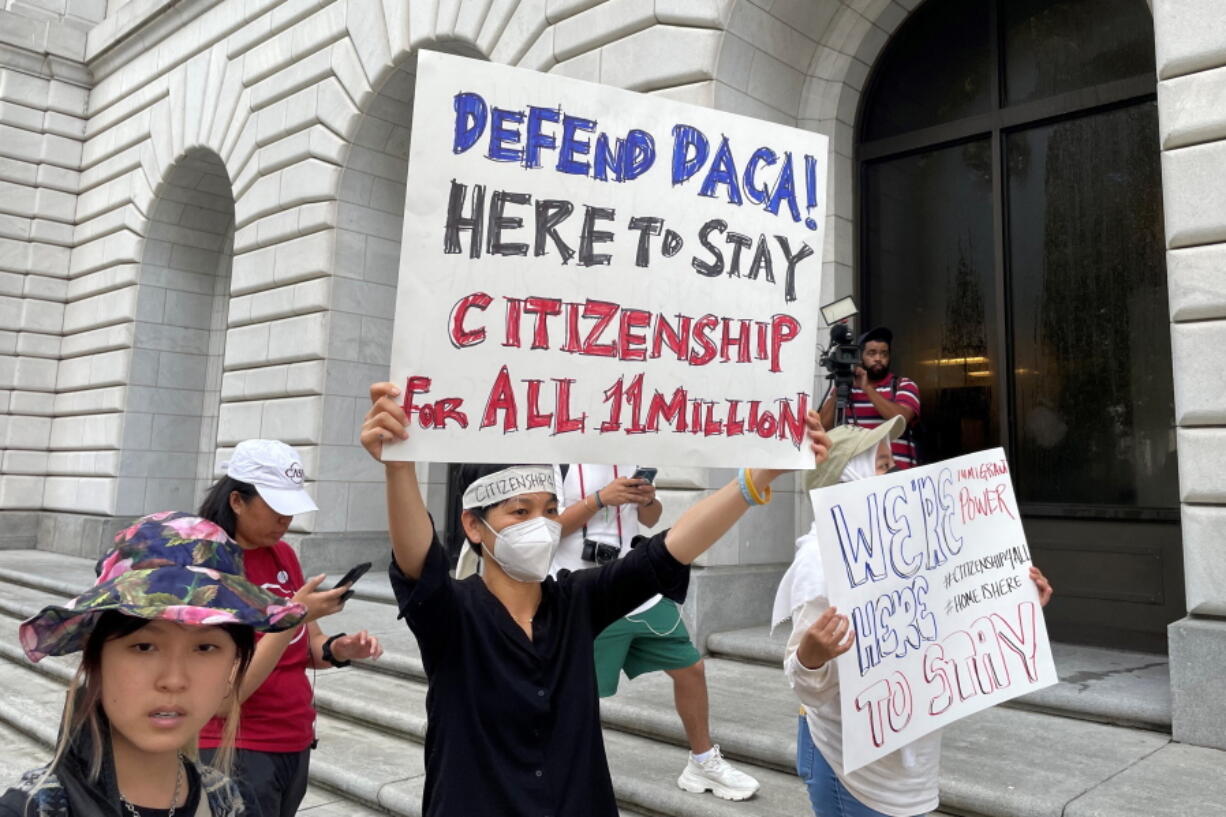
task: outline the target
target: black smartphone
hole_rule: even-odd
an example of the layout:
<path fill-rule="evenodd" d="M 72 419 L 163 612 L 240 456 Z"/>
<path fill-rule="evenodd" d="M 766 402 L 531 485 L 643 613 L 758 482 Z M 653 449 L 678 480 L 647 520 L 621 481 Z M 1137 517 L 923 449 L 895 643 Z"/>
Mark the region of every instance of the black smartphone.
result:
<path fill-rule="evenodd" d="M 654 480 L 658 472 L 658 468 L 644 467 L 639 466 L 631 477 L 635 479 L 643 479 L 650 483 L 654 483 Z"/>
<path fill-rule="evenodd" d="M 352 586 L 359 579 L 372 567 L 372 562 L 365 562 L 357 565 L 348 571 L 336 585 L 330 589 L 335 589 L 347 585 L 351 585 L 350 589 L 341 595 L 340 600 L 345 601 L 352 597 L 354 593 Z"/>

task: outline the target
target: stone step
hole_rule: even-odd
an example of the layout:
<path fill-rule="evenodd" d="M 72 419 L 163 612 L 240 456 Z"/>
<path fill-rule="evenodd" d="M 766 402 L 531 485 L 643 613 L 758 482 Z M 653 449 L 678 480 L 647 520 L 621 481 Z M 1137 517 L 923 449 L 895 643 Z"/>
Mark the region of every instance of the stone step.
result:
<path fill-rule="evenodd" d="M 400 697 L 394 710 L 382 712 L 382 728 L 321 712 L 317 728 L 322 742 L 312 755 L 311 783 L 363 805 L 406 817 L 419 817 L 424 773 L 424 750 L 418 734 L 408 734 L 394 715 L 404 707 Z M 677 788 L 674 781 L 684 763 L 684 753 L 646 739 L 615 732 L 606 732 L 606 746 L 618 799 L 630 810 L 622 811 L 628 817 L 646 814 L 663 814 L 678 817 L 743 817 L 745 811 L 707 795 L 692 795 Z M 0 703 L 0 720 L 48 746 L 53 741 L 64 694 L 64 682 L 54 676 L 68 677 L 68 666 L 52 663 L 45 672 L 7 660 L 0 663 L 0 686 L 7 691 Z M 764 792 L 754 800 L 756 816 L 775 817 L 800 813 L 807 799 L 795 776 L 763 770 Z M 42 758 L 33 755 L 25 763 L 14 761 L 14 765 L 36 766 Z M 343 807 L 320 793 L 320 806 L 330 802 L 337 810 Z M 382 700 L 405 691 L 381 689 Z M 336 674 L 360 677 L 364 674 L 347 669 Z M 8 619 L 8 632 L 0 632 L 0 638 L 9 639 L 13 621 Z M 368 676 L 385 684 L 391 679 Z"/>
<path fill-rule="evenodd" d="M 26 770 L 39 767 L 49 761 L 52 753 L 52 744 L 35 739 L 0 720 L 0 791 L 15 783 Z M 328 789 L 311 784 L 296 814 L 308 817 L 381 817 L 398 813 L 382 809 L 373 809 Z M 620 817 L 647 817 L 644 813 L 623 810 Z"/>
<path fill-rule="evenodd" d="M 328 618 L 324 625 L 326 632 L 369 630 L 380 638 L 386 651 L 378 662 L 361 662 L 348 670 L 320 670 L 314 675 L 318 708 L 377 727 L 388 722 L 408 734 L 424 737 L 425 674 L 416 642 L 403 621 L 397 620 L 389 605 L 353 598 L 342 612 Z M 793 769 L 795 745 L 793 719 L 797 704 L 780 673 L 766 666 L 709 658 L 707 664 L 712 717 L 712 735 L 731 759 L 790 773 Z M 602 700 L 602 719 L 607 727 L 660 740 L 678 747 L 687 747 L 685 735 L 673 705 L 671 678 L 662 673 L 651 673 L 629 682 L 623 679 L 624 693 Z M 37 577 L 26 575 L 21 586 L 8 585 L 0 601 L 0 611 L 23 619 L 50 603 L 62 601 L 65 588 L 56 582 L 40 582 Z M 414 703 L 387 713 L 379 702 L 402 698 Z M 742 695 L 739 690 L 755 690 L 752 696 Z M 33 589 L 40 583 L 46 590 Z"/>
<path fill-rule="evenodd" d="M 942 776 L 943 806 L 962 814 L 1000 816 L 1112 815 L 1116 817 L 1215 812 L 1153 809 L 1155 785 L 1165 790 L 1161 775 L 1168 774 L 1182 786 L 1164 794 L 1169 803 L 1212 803 L 1226 792 L 1219 778 L 1217 792 L 1204 789 L 1214 767 L 1220 772 L 1222 753 L 1168 746 L 1166 739 L 1154 733 L 1066 719 L 1040 713 L 996 708 L 960 722 L 946 730 L 944 766 L 964 771 Z M 386 711 L 383 731 L 330 714 L 320 714 L 319 731 L 323 740 L 312 761 L 312 783 L 364 804 L 393 814 L 417 817 L 425 758 L 416 736 L 400 732 L 405 726 Z M 619 800 L 648 814 L 744 816 L 745 806 L 682 793 L 673 782 L 685 754 L 667 745 L 607 729 L 605 740 Z M 0 664 L 1 685 L 8 691 L 0 705 L 0 719 L 52 741 L 64 685 L 48 676 L 8 661 Z M 772 770 L 755 770 L 763 781 L 763 793 L 753 801 L 753 815 L 806 814 L 806 795 L 795 776 Z M 353 674 L 353 680 L 383 682 L 373 691 L 387 701 L 396 695 L 397 711 L 413 707 L 401 705 L 403 690 L 384 687 L 394 679 L 345 670 L 334 674 L 338 683 Z M 1127 794 L 1141 798 L 1145 809 L 1131 807 L 1124 795 L 1111 793 L 1118 780 L 1128 785 Z M 355 687 L 353 697 L 367 699 L 369 691 Z"/>
<path fill-rule="evenodd" d="M 0 719 L 0 792 L 16 783 L 26 771 L 43 766 L 49 761 L 52 753 L 52 746 L 32 737 L 8 724 Z"/>
<path fill-rule="evenodd" d="M 1060 681 L 1055 685 L 1009 702 L 1006 706 L 1029 709 L 1075 718 L 1171 733 L 1171 706 L 1169 660 L 1165 655 L 1056 643 L 1052 643 L 1052 653 Z M 707 645 L 711 655 L 747 663 L 781 667 L 790 626 L 786 621 L 771 634 L 768 627 L 758 627 L 714 634 L 708 638 Z"/>
<path fill-rule="evenodd" d="M 42 766 L 49 761 L 53 750 L 64 686 L 52 682 L 45 687 L 29 678 L 22 684 L 20 675 L 10 675 L 4 665 L 0 663 L 0 671 L 5 677 L 6 696 L 0 706 L 0 791 L 17 781 L 25 771 Z M 333 792 L 311 785 L 297 813 L 318 817 L 378 817 L 386 813 L 343 798 Z M 31 697 L 10 697 L 6 690 L 19 688 L 39 689 L 33 695 L 37 708 L 33 707 Z M 21 731 L 11 724 L 17 720 L 23 725 Z M 44 705 L 53 700 L 53 705 Z"/>
<path fill-rule="evenodd" d="M 40 767 L 50 760 L 53 746 L 33 738 L 0 721 L 0 791 L 15 783 L 26 770 Z M 317 786 L 310 786 L 297 813 L 309 817 L 384 817 L 387 812 L 370 809 Z"/>
<path fill-rule="evenodd" d="M 1190 811 L 1137 810 L 1115 792 L 1119 786 L 1168 788 L 1161 780 L 1165 769 L 1187 763 L 1205 771 L 1199 787 L 1184 784 L 1165 793 L 1174 804 L 1226 796 L 1224 753 L 1173 746 L 1164 735 L 1014 708 L 996 708 L 956 723 L 945 731 L 942 785 L 943 806 L 958 813 L 988 817 L 1020 815 L 1152 815 L 1194 813 Z M 424 686 L 417 647 L 403 622 L 395 620 L 384 602 L 355 600 L 329 621 L 328 632 L 370 628 L 383 638 L 390 654 L 372 666 L 319 672 L 316 679 L 324 746 L 318 754 L 317 783 L 347 793 L 356 787 L 377 793 L 367 804 L 398 811 L 403 797 L 415 809 L 412 782 L 353 774 L 365 763 L 350 755 L 349 735 L 362 745 L 393 741 L 397 758 L 420 757 L 420 740 L 424 733 Z M 710 638 L 722 656 L 707 659 L 715 738 L 735 757 L 749 757 L 756 766 L 746 770 L 763 780 L 763 795 L 752 802 L 770 807 L 779 797 L 795 815 L 809 813 L 802 787 L 790 771 L 796 725 L 796 703 L 760 634 L 737 633 L 730 648 L 727 633 Z M 657 672 L 624 684 L 618 695 L 602 702 L 606 742 L 620 800 L 645 814 L 717 813 L 714 798 L 685 795 L 673 782 L 684 760 L 683 737 L 672 705 L 671 680 Z M 0 606 L 12 615 L 23 615 L 60 595 L 0 584 Z M 0 621 L 0 641 L 14 645 L 15 621 Z M 335 727 L 341 757 L 326 746 Z M 1154 797 L 1135 795 L 1135 802 L 1150 802 Z M 693 813 L 694 802 L 711 808 Z M 1184 780 L 1188 775 L 1171 773 L 1170 780 Z"/>
<path fill-rule="evenodd" d="M 316 700 L 321 712 L 318 728 L 322 741 L 312 760 L 312 782 L 368 805 L 398 814 L 417 815 L 420 808 L 420 775 L 424 773 L 421 745 L 425 732 L 425 684 L 406 676 L 351 669 L 321 671 L 315 676 Z M 639 813 L 660 813 L 679 816 L 722 813 L 703 801 L 716 798 L 692 796 L 675 787 L 675 778 L 684 764 L 685 753 L 643 738 L 607 732 L 606 744 L 619 798 L 644 812 L 623 811 L 631 817 Z M 16 641 L 17 617 L 26 617 L 51 602 L 62 600 L 62 595 L 4 583 L 0 599 L 0 608 L 10 615 L 0 618 L 0 655 L 28 675 L 44 679 L 42 687 L 62 688 L 76 666 L 71 658 L 51 658 L 32 666 L 25 662 Z M 775 794 L 765 793 L 754 801 L 763 805 L 763 815 L 792 813 L 796 795 L 804 796 L 792 774 L 754 770 L 759 779 L 769 778 Z M 0 717 L 18 718 L 20 710 L 0 711 Z M 639 769 L 637 758 L 660 756 Z M 787 803 L 780 811 L 769 807 L 774 799 Z M 396 700 L 396 707 L 386 706 L 388 700 Z M 400 629 L 407 631 L 402 622 L 395 622 Z M 655 804 L 667 804 L 662 812 Z"/>
<path fill-rule="evenodd" d="M 364 628 L 379 637 L 386 651 L 378 662 L 359 662 L 358 668 L 376 671 L 320 670 L 316 676 L 318 707 L 377 726 L 389 716 L 377 709 L 379 683 L 389 684 L 387 688 L 422 705 L 401 708 L 390 716 L 409 733 L 424 735 L 424 669 L 415 638 L 387 603 L 354 597 L 343 610 L 322 622 L 326 632 L 355 632 Z M 711 699 L 713 738 L 730 758 L 789 772 L 793 769 L 795 742 L 790 720 L 797 706 L 779 671 L 734 661 L 708 660 L 707 667 Z M 662 673 L 652 673 L 625 684 L 627 692 L 601 702 L 605 726 L 658 739 L 682 748 L 688 744 L 673 706 L 671 680 Z M 0 572 L 21 582 L 0 598 L 0 611 L 22 618 L 32 614 L 47 604 L 61 601 L 70 589 L 92 579 L 92 561 L 51 554 L 30 555 L 31 564 L 57 578 L 48 580 L 28 569 L 14 568 L 14 552 L 0 552 Z M 748 699 L 736 690 L 772 688 L 770 695 Z M 371 697 L 343 694 L 348 683 L 369 692 Z M 769 712 L 772 731 L 760 726 Z M 359 584 L 375 579 L 386 579 L 371 572 Z"/>

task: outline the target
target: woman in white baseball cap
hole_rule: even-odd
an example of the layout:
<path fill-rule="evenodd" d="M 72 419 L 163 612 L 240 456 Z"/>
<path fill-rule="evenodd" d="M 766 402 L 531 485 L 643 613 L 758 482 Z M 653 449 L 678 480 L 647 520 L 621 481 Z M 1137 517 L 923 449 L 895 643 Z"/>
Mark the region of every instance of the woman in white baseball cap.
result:
<path fill-rule="evenodd" d="M 281 441 L 256 439 L 240 442 L 223 468 L 227 472 L 208 491 L 198 515 L 217 524 L 242 547 L 244 576 L 255 585 L 306 605 L 308 612 L 303 626 L 260 639 L 239 696 L 242 704 L 234 764 L 250 812 L 268 817 L 294 816 L 307 788 L 310 748 L 314 740 L 315 709 L 306 669 L 348 665 L 354 659 L 375 659 L 383 652 L 377 639 L 364 630 L 354 634 L 324 635 L 315 619 L 340 611 L 347 586 L 319 591 L 324 573 L 307 580 L 294 551 L 283 539 L 295 515 L 319 509 L 304 487 L 305 475 L 298 452 Z M 200 746 L 206 761 L 220 744 L 225 722 L 216 717 L 201 730 Z"/>

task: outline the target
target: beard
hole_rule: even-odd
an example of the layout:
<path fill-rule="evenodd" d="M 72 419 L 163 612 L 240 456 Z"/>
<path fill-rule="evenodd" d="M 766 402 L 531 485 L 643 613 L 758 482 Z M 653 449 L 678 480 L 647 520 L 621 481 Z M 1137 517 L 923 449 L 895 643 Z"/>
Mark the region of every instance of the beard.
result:
<path fill-rule="evenodd" d="M 868 379 L 873 382 L 878 382 L 884 379 L 889 374 L 890 369 L 888 364 L 877 364 L 866 369 Z"/>

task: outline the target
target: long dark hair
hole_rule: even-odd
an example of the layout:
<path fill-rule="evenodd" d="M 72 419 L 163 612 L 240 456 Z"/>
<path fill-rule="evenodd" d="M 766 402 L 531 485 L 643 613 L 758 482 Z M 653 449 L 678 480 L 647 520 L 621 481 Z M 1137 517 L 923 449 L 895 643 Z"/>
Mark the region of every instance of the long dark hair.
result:
<path fill-rule="evenodd" d="M 97 618 L 83 649 L 81 662 L 67 692 L 56 751 L 47 769 L 52 771 L 83 730 L 88 730 L 90 741 L 90 756 L 88 760 L 88 774 L 91 782 L 97 782 L 101 773 L 106 722 L 101 700 L 101 670 L 103 646 L 110 640 L 127 636 L 149 624 L 150 620 L 127 615 L 114 611 L 107 611 Z M 235 644 L 238 663 L 230 698 L 231 704 L 216 765 L 220 768 L 228 767 L 233 751 L 234 738 L 237 732 L 240 704 L 237 693 L 254 654 L 255 638 L 253 627 L 239 624 L 216 624 L 229 635 Z"/>
<path fill-rule="evenodd" d="M 244 502 L 257 495 L 255 487 L 249 483 L 240 481 L 227 475 L 222 477 L 209 488 L 197 512 L 199 516 L 217 524 L 234 540 L 236 534 L 237 518 L 230 504 L 230 495 L 236 491 L 244 498 Z"/>

